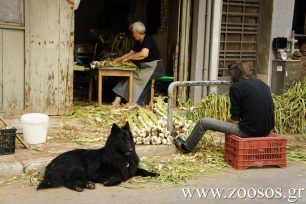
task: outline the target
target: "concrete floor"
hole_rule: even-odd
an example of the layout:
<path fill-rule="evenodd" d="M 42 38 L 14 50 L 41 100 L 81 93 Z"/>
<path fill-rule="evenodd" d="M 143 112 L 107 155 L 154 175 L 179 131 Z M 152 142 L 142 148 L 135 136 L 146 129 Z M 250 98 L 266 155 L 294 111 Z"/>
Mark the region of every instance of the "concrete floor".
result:
<path fill-rule="evenodd" d="M 280 203 L 306 203 L 306 163 L 295 163 L 289 162 L 287 168 L 283 169 L 277 168 L 269 168 L 251 169 L 240 171 L 226 168 L 219 172 L 210 173 L 199 178 L 188 182 L 185 186 L 174 187 L 163 184 L 157 187 L 156 184 L 129 184 L 130 187 L 142 187 L 137 189 L 133 189 L 122 187 L 104 187 L 98 184 L 96 190 L 85 190 L 84 192 L 78 193 L 64 188 L 52 189 L 41 191 L 36 191 L 35 187 L 27 186 L 22 186 L 21 184 L 5 185 L 0 187 L 0 204 L 21 204 L 28 203 L 32 204 L 49 203 L 81 203 L 105 203 L 109 204 L 116 203 L 120 204 L 131 203 L 158 203 L 162 204 L 167 203 L 172 203 L 176 204 L 185 203 L 211 203 L 209 204 L 220 203 L 251 203 L 258 204 L 263 203 L 267 204 Z M 185 198 L 182 188 L 189 189 L 201 188 L 210 189 L 224 189 L 222 198 L 213 198 L 211 191 L 208 194 L 208 198 L 200 198 L 196 190 L 192 198 Z M 246 198 L 238 198 L 244 196 L 244 191 L 249 192 L 251 197 L 255 195 L 253 190 L 257 191 L 257 197 L 252 199 L 246 195 Z M 237 189 L 233 194 L 231 199 L 228 198 L 235 188 Z M 292 188 L 297 189 L 288 191 Z M 258 191 L 262 191 L 261 195 Z"/>

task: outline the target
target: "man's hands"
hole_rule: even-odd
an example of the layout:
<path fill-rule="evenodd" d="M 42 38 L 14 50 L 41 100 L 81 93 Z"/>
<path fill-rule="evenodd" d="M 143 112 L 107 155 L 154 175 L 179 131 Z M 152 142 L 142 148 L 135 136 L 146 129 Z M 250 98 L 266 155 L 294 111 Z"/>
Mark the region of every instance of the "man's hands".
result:
<path fill-rule="evenodd" d="M 228 122 L 235 124 L 238 124 L 240 122 L 232 119 L 228 119 L 227 123 Z"/>
<path fill-rule="evenodd" d="M 135 52 L 132 50 L 128 53 L 120 57 L 113 60 L 115 62 L 121 62 L 119 61 L 126 62 L 132 60 L 141 60 L 147 58 L 149 54 L 149 50 L 147 48 L 143 48 L 140 52 Z"/>
<path fill-rule="evenodd" d="M 131 60 L 131 56 L 136 53 L 132 50 L 130 52 L 120 57 L 116 58 L 112 61 L 117 62 L 123 61 L 124 62 Z"/>
<path fill-rule="evenodd" d="M 130 59 L 128 58 L 121 61 L 124 62 L 130 61 Z"/>
<path fill-rule="evenodd" d="M 131 60 L 128 58 L 124 59 L 120 58 L 117 58 L 112 61 L 117 62 L 126 62 Z"/>

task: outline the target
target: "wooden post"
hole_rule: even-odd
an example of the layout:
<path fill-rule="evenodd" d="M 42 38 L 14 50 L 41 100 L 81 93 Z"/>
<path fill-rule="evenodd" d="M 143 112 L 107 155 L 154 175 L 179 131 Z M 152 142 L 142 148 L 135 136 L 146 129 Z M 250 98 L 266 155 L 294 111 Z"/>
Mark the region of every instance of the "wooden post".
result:
<path fill-rule="evenodd" d="M 151 81 L 151 100 L 150 100 L 152 104 L 154 103 L 152 103 L 154 96 L 154 87 L 155 81 L 153 78 Z"/>
<path fill-rule="evenodd" d="M 93 84 L 94 78 L 93 80 L 94 75 L 92 70 L 90 70 L 90 73 L 89 86 L 88 100 L 91 104 L 92 100 L 92 96 L 93 88 Z"/>
<path fill-rule="evenodd" d="M 132 89 L 133 85 L 133 72 L 130 72 L 129 75 L 129 102 L 131 106 L 133 102 L 133 99 L 132 101 L 133 98 L 133 87 Z"/>
<path fill-rule="evenodd" d="M 98 105 L 101 106 L 102 104 L 102 76 L 103 78 L 102 72 L 100 69 L 98 72 Z"/>

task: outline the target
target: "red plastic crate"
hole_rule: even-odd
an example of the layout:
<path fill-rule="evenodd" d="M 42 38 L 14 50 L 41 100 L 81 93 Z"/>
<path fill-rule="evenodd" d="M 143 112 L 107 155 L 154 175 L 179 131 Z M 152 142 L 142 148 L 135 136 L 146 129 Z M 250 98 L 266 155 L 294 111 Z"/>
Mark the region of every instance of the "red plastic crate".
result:
<path fill-rule="evenodd" d="M 230 164 L 233 168 L 241 170 L 242 169 L 246 169 L 250 167 L 260 167 L 269 165 L 273 165 L 278 166 L 282 168 L 286 168 L 286 149 L 287 139 L 281 136 L 278 136 L 273 133 L 266 137 L 244 138 L 239 137 L 231 134 L 225 136 L 225 143 L 224 147 L 225 149 L 224 158 L 226 162 Z"/>

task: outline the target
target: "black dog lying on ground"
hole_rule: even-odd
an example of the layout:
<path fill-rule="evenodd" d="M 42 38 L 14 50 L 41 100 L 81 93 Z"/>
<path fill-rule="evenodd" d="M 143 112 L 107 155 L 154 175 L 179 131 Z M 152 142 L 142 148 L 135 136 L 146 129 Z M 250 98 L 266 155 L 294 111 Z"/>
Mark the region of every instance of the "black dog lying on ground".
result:
<path fill-rule="evenodd" d="M 85 189 L 83 188 L 92 189 L 96 188 L 94 183 L 101 183 L 105 186 L 112 186 L 117 185 L 126 180 L 134 176 L 157 176 L 157 174 L 138 168 L 139 163 L 139 159 L 136 153 L 134 142 L 128 122 L 122 129 L 114 123 L 109 136 L 104 147 L 100 149 L 90 150 L 82 149 L 78 149 L 66 152 L 58 156 L 50 162 L 46 168 L 43 179 L 36 188 L 38 190 L 63 186 L 73 190 L 81 192 Z"/>

